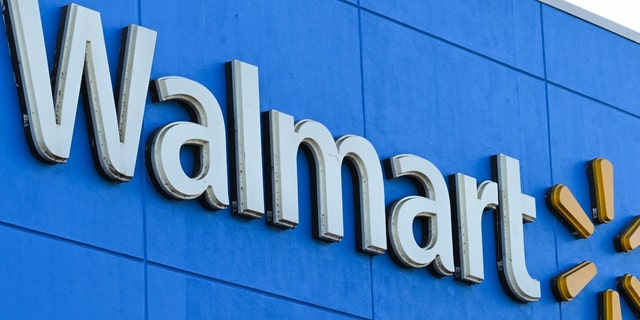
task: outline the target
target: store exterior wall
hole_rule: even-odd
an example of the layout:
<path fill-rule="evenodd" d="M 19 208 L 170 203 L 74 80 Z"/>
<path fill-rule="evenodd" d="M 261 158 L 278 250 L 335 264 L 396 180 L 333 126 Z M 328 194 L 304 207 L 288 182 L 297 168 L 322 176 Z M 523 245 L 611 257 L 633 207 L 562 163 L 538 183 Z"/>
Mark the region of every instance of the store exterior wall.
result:
<path fill-rule="evenodd" d="M 354 201 L 354 173 L 342 167 L 342 194 L 328 193 L 344 199 L 344 238 L 333 244 L 313 238 L 313 167 L 305 166 L 306 154 L 298 151 L 299 225 L 285 230 L 268 225 L 266 214 L 257 219 L 238 218 L 228 209 L 210 211 L 197 200 L 169 200 L 152 182 L 153 169 L 144 152 L 157 128 L 179 121 L 192 121 L 185 107 L 173 102 L 155 102 L 148 94 L 134 175 L 130 182 L 114 183 L 102 177 L 99 165 L 94 165 L 84 103 L 78 108 L 70 156 L 67 163 L 52 165 L 39 160 L 29 149 L 12 62 L 11 33 L 0 47 L 0 167 L 2 171 L 0 203 L 0 317 L 11 319 L 115 319 L 269 319 L 280 318 L 303 319 L 597 319 L 598 292 L 616 288 L 616 279 L 625 274 L 640 275 L 640 253 L 617 253 L 611 241 L 639 212 L 640 168 L 640 77 L 640 45 L 534 0 L 458 1 L 396 1 L 344 0 L 272 1 L 80 0 L 76 4 L 100 12 L 112 77 L 116 78 L 122 28 L 134 23 L 158 32 L 150 80 L 177 75 L 200 83 L 217 98 L 228 129 L 230 101 L 225 63 L 236 59 L 258 67 L 260 111 L 277 110 L 300 120 L 311 119 L 325 125 L 336 138 L 349 134 L 365 137 L 376 150 L 384 173 L 384 200 L 388 209 L 398 199 L 423 192 L 407 178 L 391 178 L 385 160 L 400 154 L 413 154 L 432 162 L 445 178 L 459 172 L 481 181 L 493 179 L 491 157 L 499 153 L 519 160 L 521 190 L 535 199 L 535 221 L 523 225 L 526 272 L 540 284 L 540 300 L 526 303 L 513 299 L 501 284 L 495 244 L 501 234 L 494 227 L 494 213 L 482 215 L 484 281 L 472 285 L 456 280 L 454 275 L 436 277 L 425 268 L 405 268 L 394 261 L 390 242 L 386 254 L 372 255 L 357 251 L 358 207 Z M 544 194 L 556 183 L 567 185 L 585 210 L 591 205 L 585 163 L 597 157 L 609 159 L 614 167 L 615 220 L 597 226 L 591 238 L 576 240 L 547 207 Z M 573 301 L 558 303 L 551 290 L 551 278 L 586 259 L 597 265 L 597 275 Z M 69 4 L 66 0 L 43 0 L 39 2 L 49 66 L 53 65 L 61 8 Z M 219 140 L 216 152 L 232 154 L 234 144 Z M 195 161 L 189 152 L 182 152 L 183 166 L 189 171 Z M 622 319 L 634 318 L 631 307 L 622 299 Z"/>

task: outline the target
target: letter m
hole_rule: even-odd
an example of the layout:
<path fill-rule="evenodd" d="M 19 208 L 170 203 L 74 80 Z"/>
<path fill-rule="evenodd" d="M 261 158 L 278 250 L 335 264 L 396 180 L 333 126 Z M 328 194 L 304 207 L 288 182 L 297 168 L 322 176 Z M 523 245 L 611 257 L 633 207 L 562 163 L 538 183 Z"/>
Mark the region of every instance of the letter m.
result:
<path fill-rule="evenodd" d="M 84 80 L 95 145 L 96 157 L 106 177 L 118 181 L 129 181 L 134 172 L 157 32 L 133 24 L 127 28 L 122 53 L 118 93 L 114 94 L 100 15 L 98 12 L 73 4 L 68 5 L 63 11 L 64 27 L 60 29 L 56 63 L 51 83 L 39 8 L 37 0 L 2 0 L 9 40 L 12 50 L 15 75 L 22 106 L 25 131 L 35 154 L 43 161 L 54 163 L 65 163 L 69 156 L 81 85 Z M 117 108 L 114 95 L 118 97 Z"/>

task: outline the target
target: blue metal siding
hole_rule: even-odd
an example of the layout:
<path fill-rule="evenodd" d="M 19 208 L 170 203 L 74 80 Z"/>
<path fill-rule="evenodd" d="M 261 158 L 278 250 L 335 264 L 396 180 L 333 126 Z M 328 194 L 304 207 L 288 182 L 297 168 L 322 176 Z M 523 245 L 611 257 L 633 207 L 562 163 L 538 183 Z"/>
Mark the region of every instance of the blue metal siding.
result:
<path fill-rule="evenodd" d="M 229 210 L 207 211 L 196 201 L 168 201 L 151 184 L 144 159 L 145 141 L 156 128 L 189 117 L 182 107 L 173 103 L 147 103 L 135 176 L 130 183 L 115 184 L 103 179 L 93 165 L 83 107 L 79 107 L 70 159 L 66 164 L 50 165 L 39 162 L 29 151 L 25 138 L 7 41 L 0 43 L 0 166 L 2 170 L 0 208 L 0 318 L 197 319 L 343 319 L 596 319 L 598 292 L 615 287 L 615 279 L 625 273 L 640 275 L 640 252 L 616 253 L 611 240 L 639 210 L 640 170 L 640 89 L 640 45 L 533 0 L 468 1 L 368 0 L 250 1 L 140 0 L 96 1 L 82 0 L 77 3 L 101 13 L 114 80 L 122 27 L 135 23 L 159 32 L 151 79 L 177 74 L 202 83 L 216 96 L 226 117 L 227 102 L 224 63 L 234 58 L 259 66 L 261 111 L 276 109 L 300 119 L 312 119 L 325 125 L 335 137 L 354 133 L 370 140 L 382 160 L 401 153 L 412 153 L 430 160 L 446 176 L 459 172 L 484 180 L 491 179 L 490 156 L 501 152 L 520 161 L 523 192 L 536 198 L 537 219 L 524 227 L 528 272 L 541 283 L 542 299 L 525 305 L 509 298 L 501 287 L 495 265 L 495 240 L 492 213 L 483 216 L 485 280 L 476 286 L 434 276 L 425 269 L 405 269 L 394 263 L 388 254 L 373 257 L 357 252 L 351 172 L 343 169 L 345 239 L 332 245 L 312 238 L 310 176 L 304 153 L 299 153 L 300 223 L 295 230 L 282 230 L 266 225 L 265 218 L 250 221 L 232 216 Z M 614 164 L 616 219 L 608 225 L 599 225 L 591 239 L 575 240 L 546 207 L 543 195 L 555 183 L 567 184 L 585 209 L 590 202 L 584 163 L 596 157 L 608 158 Z M 552 276 L 586 259 L 595 262 L 599 274 L 576 299 L 558 304 L 549 289 Z M 49 60 L 52 64 L 62 0 L 40 0 Z M 417 191 L 407 179 L 385 180 L 386 204 Z M 634 318 L 629 307 L 622 301 L 623 318 Z"/>

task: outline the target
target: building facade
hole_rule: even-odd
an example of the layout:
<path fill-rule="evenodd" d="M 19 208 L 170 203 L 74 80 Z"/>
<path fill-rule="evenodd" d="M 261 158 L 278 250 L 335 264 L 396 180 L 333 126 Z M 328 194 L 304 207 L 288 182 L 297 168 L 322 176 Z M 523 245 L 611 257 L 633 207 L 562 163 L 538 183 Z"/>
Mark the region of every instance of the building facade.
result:
<path fill-rule="evenodd" d="M 327 0 L 279 1 L 77 0 L 2 0 L 6 39 L 0 47 L 0 131 L 0 166 L 3 170 L 0 218 L 0 317 L 10 319 L 483 319 L 595 319 L 604 314 L 599 294 L 610 288 L 624 294 L 619 277 L 640 274 L 640 252 L 615 250 L 614 240 L 640 213 L 640 166 L 640 89 L 640 44 L 536 0 L 456 1 Z M 607 159 L 613 168 L 606 200 L 616 212 L 608 222 L 596 223 L 587 238 L 575 237 L 546 199 L 554 184 L 569 187 L 578 205 L 591 216 L 594 187 L 586 166 L 595 158 Z M 591 261 L 597 272 L 569 302 L 557 297 L 558 275 L 584 261 Z M 463 196 L 479 200 L 475 183 L 487 182 L 485 205 L 461 201 Z M 634 300 L 620 298 L 621 319 L 634 319 Z M 459 173 L 469 181 L 473 195 L 463 193 Z M 466 215 L 477 218 L 466 225 L 461 222 Z"/>

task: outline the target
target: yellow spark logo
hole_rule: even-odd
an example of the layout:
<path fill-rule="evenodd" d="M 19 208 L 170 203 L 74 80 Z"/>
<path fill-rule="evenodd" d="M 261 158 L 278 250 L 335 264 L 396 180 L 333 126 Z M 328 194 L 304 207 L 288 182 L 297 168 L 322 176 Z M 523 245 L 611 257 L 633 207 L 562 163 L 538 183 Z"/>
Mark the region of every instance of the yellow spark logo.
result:
<path fill-rule="evenodd" d="M 587 164 L 587 174 L 589 179 L 591 200 L 591 218 L 586 214 L 567 186 L 558 184 L 548 190 L 547 201 L 550 209 L 576 239 L 585 239 L 591 236 L 595 229 L 594 222 L 597 224 L 610 223 L 614 218 L 613 167 L 610 161 L 598 157 Z M 621 319 L 619 290 L 637 317 L 640 317 L 640 281 L 633 275 L 627 274 L 618 278 L 617 285 L 619 291 L 607 290 L 599 293 L 599 307 L 600 319 Z M 597 267 L 593 262 L 585 261 L 557 275 L 552 282 L 552 289 L 558 301 L 569 301 L 576 297 L 597 274 Z M 620 252 L 628 252 L 640 246 L 640 216 L 638 216 L 625 227 L 614 239 L 616 250 Z"/>

